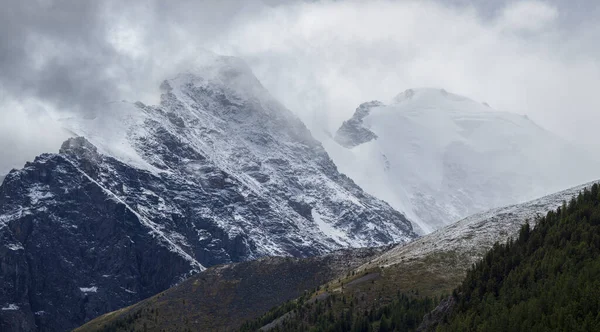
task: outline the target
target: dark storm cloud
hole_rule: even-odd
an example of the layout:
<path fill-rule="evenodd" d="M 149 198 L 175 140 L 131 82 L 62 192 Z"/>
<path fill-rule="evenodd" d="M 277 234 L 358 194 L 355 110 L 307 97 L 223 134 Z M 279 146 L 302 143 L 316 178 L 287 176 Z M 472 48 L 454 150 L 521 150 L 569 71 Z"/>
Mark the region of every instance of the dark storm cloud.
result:
<path fill-rule="evenodd" d="M 0 85 L 10 95 L 19 99 L 33 96 L 55 103 L 59 107 L 77 108 L 82 109 L 107 99 L 113 92 L 105 71 L 107 62 L 118 56 L 112 46 L 107 43 L 104 37 L 105 30 L 100 2 L 94 1 L 34 1 L 4 0 L 0 14 Z"/>
<path fill-rule="evenodd" d="M 39 153 L 56 151 L 63 140 L 72 134 L 63 130 L 58 119 L 73 116 L 91 117 L 102 111 L 108 102 L 123 99 L 156 102 L 159 82 L 180 70 L 185 70 L 196 52 L 211 40 L 217 40 L 239 15 L 250 15 L 264 6 L 258 1 L 209 0 L 205 1 L 117 0 L 0 0 L 0 174 L 19 167 Z"/>
<path fill-rule="evenodd" d="M 126 76 L 139 74 L 138 69 L 148 69 L 152 54 L 143 54 L 143 58 L 134 58 L 116 48 L 111 36 L 119 17 L 134 26 L 138 24 L 143 28 L 142 43 L 149 48 L 176 53 L 178 49 L 170 42 L 175 29 L 185 29 L 195 42 L 211 37 L 226 26 L 235 15 L 248 7 L 239 1 L 115 1 L 35 0 L 30 1 L 14 0 L 3 0 L 0 15 L 0 86 L 8 96 L 18 99 L 33 97 L 52 103 L 58 109 L 85 111 L 93 109 L 99 104 L 120 97 L 119 80 L 133 79 Z"/>

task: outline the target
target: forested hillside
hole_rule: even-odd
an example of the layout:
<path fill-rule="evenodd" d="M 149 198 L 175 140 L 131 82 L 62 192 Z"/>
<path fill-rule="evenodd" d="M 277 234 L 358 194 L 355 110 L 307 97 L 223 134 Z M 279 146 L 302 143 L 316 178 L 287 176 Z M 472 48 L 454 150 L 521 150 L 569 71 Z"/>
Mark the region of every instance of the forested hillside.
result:
<path fill-rule="evenodd" d="M 533 231 L 527 223 L 523 226 L 517 239 L 492 248 L 482 261 L 469 271 L 463 283 L 453 294 L 457 304 L 455 310 L 437 330 L 442 331 L 600 331 L 600 189 L 595 183 L 590 190 L 585 189 L 580 195 L 539 220 Z"/>
<path fill-rule="evenodd" d="M 332 294 L 324 293 L 308 301 L 303 297 L 296 301 L 292 301 L 272 310 L 259 319 L 244 324 L 239 331 L 246 332 L 255 331 L 261 329 L 276 332 L 328 331 L 335 332 L 354 331 L 358 332 L 365 331 L 414 331 L 418 328 L 423 316 L 432 310 L 435 306 L 436 300 L 426 297 L 420 298 L 414 294 L 404 294 L 398 291 L 394 299 L 390 302 L 378 308 L 372 308 L 372 302 L 365 299 L 370 295 L 342 294 Z M 381 293 L 379 298 L 384 299 Z"/>

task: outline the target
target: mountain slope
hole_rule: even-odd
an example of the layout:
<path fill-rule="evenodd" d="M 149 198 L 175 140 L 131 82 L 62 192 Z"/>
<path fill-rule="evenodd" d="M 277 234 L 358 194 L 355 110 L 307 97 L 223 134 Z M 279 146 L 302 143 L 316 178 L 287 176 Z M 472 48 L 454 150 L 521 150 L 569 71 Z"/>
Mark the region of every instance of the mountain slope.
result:
<path fill-rule="evenodd" d="M 481 213 L 476 214 L 418 239 L 406 245 L 397 246 L 383 254 L 372 262 L 373 266 L 379 265 L 388 266 L 407 261 L 421 260 L 441 254 L 455 256 L 462 267 L 463 271 L 479 260 L 495 242 L 504 242 L 510 237 L 516 236 L 522 224 L 528 221 L 533 227 L 537 218 L 544 215 L 549 211 L 560 207 L 564 201 L 568 201 L 586 188 L 590 188 L 596 181 L 582 185 L 524 203 L 494 209 Z"/>
<path fill-rule="evenodd" d="M 328 313 L 336 317 L 349 311 L 362 317 L 365 310 L 376 314 L 368 319 L 380 320 L 382 312 L 376 310 L 389 305 L 395 308 L 399 305 L 405 309 L 404 313 L 412 315 L 432 306 L 432 298 L 450 294 L 455 287 L 459 285 L 474 262 L 480 260 L 496 241 L 503 242 L 509 237 L 518 235 L 520 227 L 528 220 L 533 223 L 536 217 L 560 206 L 582 190 L 591 187 L 590 183 L 526 203 L 498 209 L 476 215 L 428 235 L 406 245 L 400 245 L 385 249 L 382 253 L 366 258 L 367 262 L 340 271 L 341 276 L 331 278 L 316 291 L 310 292 L 297 301 L 282 304 L 261 317 L 246 323 L 245 327 L 249 329 L 261 324 L 282 330 L 297 328 L 306 328 L 318 326 L 322 321 L 312 319 L 316 317 L 325 317 L 330 322 L 334 322 Z M 156 309 L 156 304 L 146 301 L 124 311 L 106 315 L 107 320 L 97 319 L 84 326 L 86 331 L 103 330 L 99 328 L 108 323 L 125 327 L 127 317 L 140 308 Z M 198 296 L 194 293 L 176 290 L 182 286 L 177 286 L 167 292 L 171 294 L 170 303 L 186 302 Z M 230 317 L 226 316 L 213 322 L 217 324 L 229 321 Z M 285 315 L 292 310 L 302 310 L 298 316 Z M 405 326 L 415 327 L 416 321 L 408 322 L 404 320 Z M 208 319 L 209 315 L 199 314 L 198 319 Z M 276 277 L 268 274 L 263 276 L 267 280 Z M 249 306 L 256 306 L 260 300 L 256 299 Z M 137 319 L 139 327 L 142 321 Z M 288 319 L 288 326 L 283 322 Z M 392 317 L 388 311 L 388 318 Z"/>
<path fill-rule="evenodd" d="M 0 236 L 4 239 L 0 251 L 1 305 L 14 309 L 0 311 L 0 322 L 13 326 L 16 331 L 57 331 L 75 327 L 100 314 L 120 308 L 157 293 L 212 265 L 279 255 L 302 257 L 327 253 L 340 248 L 371 246 L 405 242 L 416 237 L 409 220 L 386 203 L 366 194 L 351 180 L 339 172 L 321 145 L 292 113 L 271 98 L 245 65 L 235 58 L 213 57 L 194 70 L 163 82 L 161 104 L 156 106 L 124 102 L 106 104 L 106 109 L 94 117 L 63 119 L 64 125 L 80 137 L 66 141 L 58 154 L 44 154 L 18 171 L 12 170 L 0 187 Z"/>
<path fill-rule="evenodd" d="M 289 237 L 300 243 L 305 238 L 318 239 L 324 249 L 371 246 L 406 241 L 414 237 L 410 223 L 403 215 L 395 211 L 387 204 L 365 193 L 347 177 L 340 173 L 319 142 L 314 139 L 301 121 L 269 95 L 245 64 L 238 59 L 229 57 L 209 57 L 191 71 L 164 82 L 161 86 L 162 93 L 160 106 L 120 103 L 94 119 L 66 119 L 65 125 L 79 135 L 84 136 L 105 154 L 150 171 L 177 174 L 192 181 L 210 180 L 213 169 L 224 171 L 245 186 L 246 194 L 265 197 L 276 213 L 285 216 L 286 223 L 294 225 L 308 235 L 278 236 L 278 241 L 288 241 Z M 240 226 L 257 220 L 243 220 L 248 216 L 242 216 L 238 221 L 221 223 L 228 233 L 235 236 Z M 265 243 L 262 254 L 275 254 L 285 252 L 273 244 Z M 299 243 L 296 245 L 308 247 L 313 245 Z M 271 232 L 271 237 L 280 232 Z"/>
<path fill-rule="evenodd" d="M 431 324 L 430 330 L 444 331 L 598 331 L 600 327 L 600 188 L 597 184 L 585 190 L 567 204 L 541 218 L 533 231 L 526 225 L 521 229 L 518 237 L 513 241 L 494 246 L 477 265 L 468 272 L 467 276 L 452 298 L 456 305 L 448 313 L 436 330 Z"/>
<path fill-rule="evenodd" d="M 352 118 L 343 123 L 332 140 L 323 143 L 340 169 L 367 191 L 388 202 L 397 209 L 402 211 L 426 233 L 473 214 L 493 208 L 526 201 L 581 183 L 592 180 L 598 175 L 594 172 L 600 165 L 581 149 L 564 141 L 557 136 L 539 127 L 525 116 L 497 111 L 484 104 L 439 89 L 414 89 L 400 93 L 389 105 L 375 101 L 360 105 Z"/>
<path fill-rule="evenodd" d="M 297 297 L 331 279 L 337 277 L 349 269 L 353 269 L 379 253 L 381 249 L 355 249 L 338 251 L 327 255 L 303 259 L 272 257 L 252 261 L 214 267 L 192 277 L 181 284 L 134 305 L 99 317 L 74 331 L 128 331 L 133 328 L 138 329 L 145 327 L 150 330 L 230 331 L 239 327 L 245 320 L 254 318 L 276 305 Z"/>

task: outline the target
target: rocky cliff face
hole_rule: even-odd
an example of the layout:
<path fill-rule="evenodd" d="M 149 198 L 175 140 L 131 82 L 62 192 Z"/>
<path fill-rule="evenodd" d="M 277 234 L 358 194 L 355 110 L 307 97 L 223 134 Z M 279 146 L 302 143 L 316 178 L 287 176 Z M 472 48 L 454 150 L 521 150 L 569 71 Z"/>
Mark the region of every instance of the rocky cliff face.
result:
<path fill-rule="evenodd" d="M 162 102 L 156 106 L 124 102 L 109 104 L 103 113 L 92 119 L 67 119 L 64 125 L 82 137 L 66 140 L 58 154 L 43 154 L 20 170 L 12 170 L 0 188 L 0 282 L 0 327 L 16 331 L 61 331 L 75 327 L 98 315 L 133 303 L 154 294 L 211 265 L 248 260 L 267 255 L 310 256 L 341 248 L 371 246 L 408 241 L 416 236 L 409 221 L 387 204 L 363 192 L 352 180 L 340 173 L 325 151 L 300 121 L 268 94 L 244 64 L 233 58 L 215 58 L 190 72 L 162 83 Z"/>

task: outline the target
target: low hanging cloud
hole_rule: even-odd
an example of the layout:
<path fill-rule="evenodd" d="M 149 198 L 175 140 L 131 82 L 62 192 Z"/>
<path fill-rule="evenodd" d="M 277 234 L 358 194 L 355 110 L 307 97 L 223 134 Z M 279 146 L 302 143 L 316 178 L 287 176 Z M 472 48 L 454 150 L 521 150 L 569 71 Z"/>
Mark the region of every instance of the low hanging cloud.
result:
<path fill-rule="evenodd" d="M 317 135 L 335 130 L 361 102 L 376 99 L 386 101 L 409 87 L 438 87 L 488 103 L 497 109 L 526 114 L 546 128 L 572 140 L 594 143 L 595 129 L 600 123 L 600 99 L 595 97 L 600 81 L 599 49 L 600 23 L 595 18 L 598 12 L 596 1 L 580 1 L 578 7 L 567 1 L 517 1 L 499 2 L 458 0 L 450 1 L 398 1 L 384 0 L 362 1 L 288 1 L 284 0 L 224 1 L 146 1 L 4 0 L 0 18 L 0 172 L 17 167 L 41 152 L 58 150 L 60 140 L 69 135 L 48 119 L 69 116 L 93 116 L 106 107 L 106 102 L 124 99 L 157 102 L 160 81 L 186 69 L 201 49 L 245 58 L 266 88 L 302 118 Z"/>
<path fill-rule="evenodd" d="M 262 19 L 238 25 L 226 39 L 230 45 L 229 52 L 242 55 L 249 60 L 262 81 L 292 109 L 301 110 L 306 122 L 327 123 L 327 130 L 332 131 L 344 120 L 348 118 L 359 103 L 374 99 L 386 101 L 407 88 L 420 87 L 440 87 L 490 104 L 496 109 L 526 114 L 545 127 L 571 139 L 584 139 L 591 141 L 594 126 L 600 124 L 600 103 L 595 91 L 600 81 L 599 48 L 594 41 L 600 37 L 597 22 L 574 27 L 567 21 L 561 21 L 561 7 L 538 1 L 510 2 L 496 8 L 484 8 L 473 5 L 448 5 L 438 2 L 344 1 L 321 3 L 304 3 L 267 9 Z"/>

